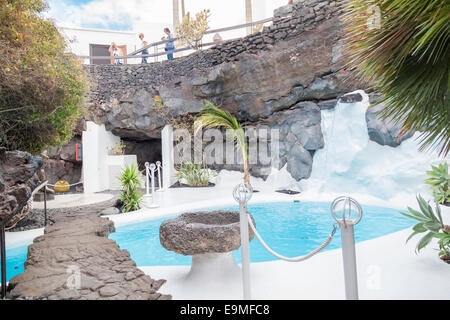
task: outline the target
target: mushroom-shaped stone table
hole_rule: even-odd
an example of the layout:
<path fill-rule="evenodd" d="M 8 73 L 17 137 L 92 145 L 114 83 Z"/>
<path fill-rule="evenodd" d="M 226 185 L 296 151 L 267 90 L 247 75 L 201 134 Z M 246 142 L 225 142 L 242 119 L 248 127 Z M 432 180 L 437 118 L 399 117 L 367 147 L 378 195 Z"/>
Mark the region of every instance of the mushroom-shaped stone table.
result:
<path fill-rule="evenodd" d="M 204 279 L 207 276 L 215 278 L 220 277 L 225 278 L 231 274 L 240 273 L 240 269 L 235 262 L 233 256 L 232 251 L 237 250 L 240 246 L 240 222 L 239 211 L 233 211 L 220 210 L 208 212 L 195 212 L 183 213 L 176 218 L 164 221 L 160 227 L 160 241 L 162 246 L 166 249 L 184 255 L 192 255 L 192 263 L 188 278 L 200 278 Z M 254 238 L 254 234 L 249 226 L 249 238 L 250 242 Z M 253 217 L 250 218 L 255 223 Z"/>

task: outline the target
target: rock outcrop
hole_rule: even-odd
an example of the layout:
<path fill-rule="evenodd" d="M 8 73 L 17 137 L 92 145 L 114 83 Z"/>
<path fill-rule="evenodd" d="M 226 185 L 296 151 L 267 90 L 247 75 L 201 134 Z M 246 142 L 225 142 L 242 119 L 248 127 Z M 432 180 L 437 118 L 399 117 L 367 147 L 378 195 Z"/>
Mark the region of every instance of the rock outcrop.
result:
<path fill-rule="evenodd" d="M 24 205 L 34 189 L 39 183 L 39 179 L 36 173 L 43 165 L 42 159 L 26 152 L 18 151 L 7 151 L 3 148 L 0 148 L 0 223 L 16 210 L 19 205 Z"/>
<path fill-rule="evenodd" d="M 413 136 L 414 131 L 408 131 L 403 133 L 402 127 L 403 123 L 394 123 L 391 118 L 382 119 L 379 114 L 386 106 L 382 103 L 372 106 L 367 109 L 366 116 L 366 120 L 368 129 L 369 139 L 381 145 L 387 145 L 393 147 L 400 146 L 401 142 Z"/>
<path fill-rule="evenodd" d="M 71 184 L 78 183 L 81 179 L 82 162 L 76 160 L 76 146 L 77 144 L 81 146 L 81 135 L 75 135 L 69 142 L 69 143 L 61 147 L 53 147 L 49 148 L 47 154 L 48 158 L 44 159 L 44 169 L 46 177 L 50 184 L 53 184 L 60 180 L 66 180 Z"/>

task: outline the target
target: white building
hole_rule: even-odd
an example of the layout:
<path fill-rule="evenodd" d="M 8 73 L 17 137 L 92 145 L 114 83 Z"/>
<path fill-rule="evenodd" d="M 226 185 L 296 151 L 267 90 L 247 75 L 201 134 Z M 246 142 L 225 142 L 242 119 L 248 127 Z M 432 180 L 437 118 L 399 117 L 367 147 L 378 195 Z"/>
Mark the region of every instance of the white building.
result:
<path fill-rule="evenodd" d="M 59 31 L 66 39 L 71 52 L 79 56 L 110 56 L 108 49 L 112 42 L 115 42 L 119 47 L 121 54 L 126 55 L 141 48 L 141 41 L 138 36 L 140 32 L 119 31 L 111 30 L 74 27 L 58 27 Z M 164 36 L 163 30 L 166 24 L 153 24 L 152 28 L 142 31 L 145 36 L 145 40 L 149 43 L 160 41 L 162 36 Z M 112 60 L 96 60 L 84 59 L 83 63 L 88 64 L 108 64 Z M 148 62 L 160 61 L 167 58 L 165 55 L 154 58 L 149 58 Z M 131 64 L 141 63 L 141 58 L 135 59 L 127 59 L 126 63 Z M 160 52 L 164 51 L 161 45 L 156 52 L 154 48 L 148 53 Z"/>

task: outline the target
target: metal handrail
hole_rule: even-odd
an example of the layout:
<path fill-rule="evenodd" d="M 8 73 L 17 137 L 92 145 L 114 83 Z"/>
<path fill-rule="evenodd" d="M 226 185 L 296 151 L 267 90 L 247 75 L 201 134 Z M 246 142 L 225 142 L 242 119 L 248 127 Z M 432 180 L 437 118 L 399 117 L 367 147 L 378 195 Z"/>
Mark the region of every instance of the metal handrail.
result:
<path fill-rule="evenodd" d="M 144 58 L 155 57 L 188 50 L 194 49 L 190 47 L 185 47 L 178 49 L 165 51 L 160 53 L 146 54 L 136 55 L 142 51 L 152 47 L 156 47 L 163 44 L 176 41 L 180 39 L 179 37 L 169 40 L 163 40 L 151 43 L 125 56 L 78 56 L 79 58 L 95 60 L 118 59 L 123 59 Z M 272 17 L 253 22 L 227 27 L 211 30 L 206 31 L 204 34 L 209 34 L 234 30 L 248 27 L 265 23 L 273 21 L 275 19 Z M 200 47 L 209 46 L 217 44 L 216 42 L 212 42 L 208 43 L 199 45 Z M 240 38 L 233 38 L 235 39 L 224 40 L 227 41 L 232 41 Z"/>
<path fill-rule="evenodd" d="M 185 47 L 177 49 L 171 50 L 170 50 L 158 53 L 147 54 L 136 56 L 129 56 L 131 55 L 123 56 L 78 56 L 79 58 L 95 60 L 116 59 L 142 58 L 155 57 L 166 55 L 171 53 L 182 52 L 180 51 L 194 50 L 190 47 Z M 212 42 L 208 42 L 210 43 L 200 44 L 199 47 L 203 47 L 210 46 L 217 44 L 218 43 Z M 225 40 L 227 41 L 231 41 L 236 40 L 241 38 L 233 38 L 235 39 Z"/>

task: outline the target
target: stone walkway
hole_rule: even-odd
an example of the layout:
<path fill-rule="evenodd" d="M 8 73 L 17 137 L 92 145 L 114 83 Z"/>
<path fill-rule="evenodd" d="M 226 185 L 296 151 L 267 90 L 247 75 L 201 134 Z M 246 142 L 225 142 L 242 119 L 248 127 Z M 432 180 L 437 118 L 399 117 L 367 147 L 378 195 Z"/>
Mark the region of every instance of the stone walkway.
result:
<path fill-rule="evenodd" d="M 28 248 L 28 255 L 25 265 L 25 271 L 10 280 L 8 290 L 8 298 L 14 298 L 65 299 L 89 300 L 94 299 L 115 299 L 163 300 L 171 299 L 171 295 L 162 295 L 156 291 L 164 284 L 166 280 L 154 280 L 137 268 L 135 262 L 131 259 L 128 251 L 120 249 L 116 242 L 107 238 L 109 234 L 115 231 L 113 221 L 98 216 L 102 210 L 113 205 L 116 198 L 99 204 L 75 208 L 60 209 L 52 215 L 54 224 L 45 228 L 44 235 L 36 238 Z"/>

